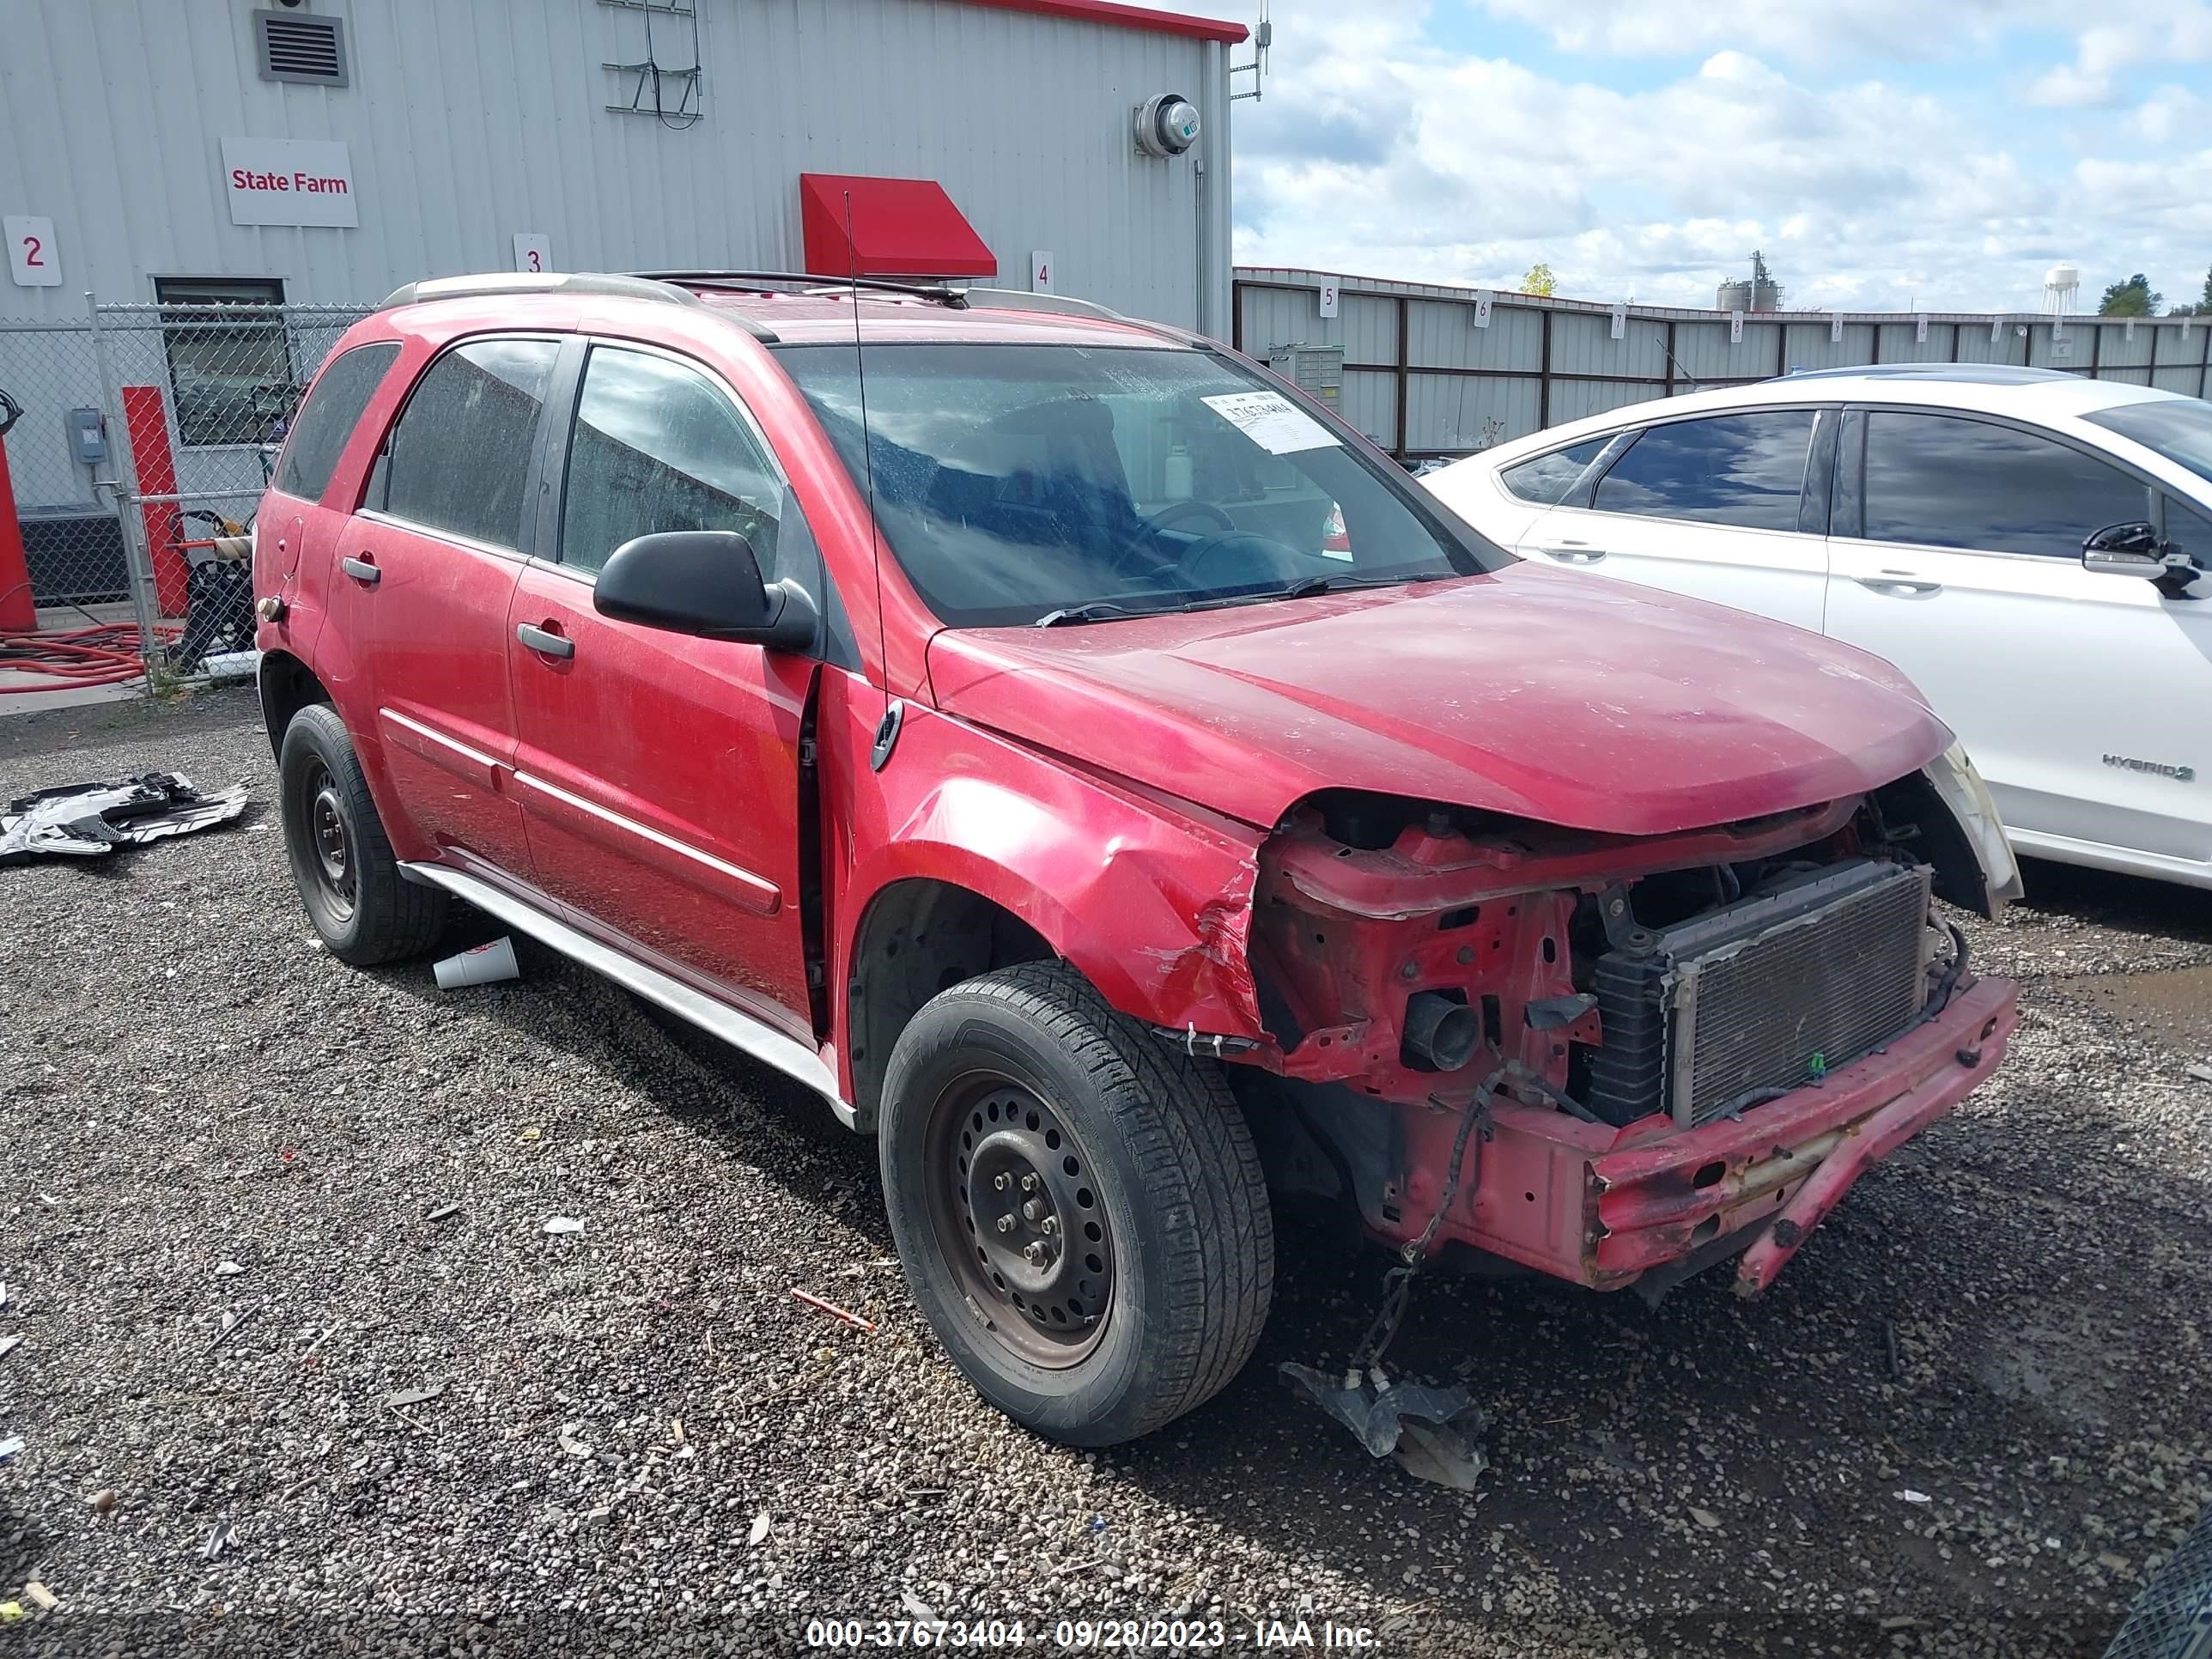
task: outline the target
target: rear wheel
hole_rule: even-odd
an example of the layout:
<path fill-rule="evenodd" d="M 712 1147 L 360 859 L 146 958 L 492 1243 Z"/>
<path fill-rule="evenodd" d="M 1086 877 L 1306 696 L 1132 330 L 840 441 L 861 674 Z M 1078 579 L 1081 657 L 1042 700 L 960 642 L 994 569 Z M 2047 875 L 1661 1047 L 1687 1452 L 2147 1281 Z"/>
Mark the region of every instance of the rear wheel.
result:
<path fill-rule="evenodd" d="M 902 1034 L 888 1066 L 879 1135 L 891 1227 L 917 1304 L 957 1364 L 988 1400 L 1027 1426 L 1070 1444 L 1103 1445 L 1145 1434 L 1200 1404 L 1227 1383 L 1250 1355 L 1263 1326 L 1272 1288 L 1273 1240 L 1267 1194 L 1252 1139 L 1217 1064 L 1187 1057 L 1114 1009 L 1066 964 L 1031 963 L 995 971 L 952 988 L 927 1004 Z"/>
<path fill-rule="evenodd" d="M 330 705 L 317 703 L 301 708 L 284 730 L 279 754 L 282 813 L 288 854 L 305 909 L 325 946 L 343 961 L 364 966 L 420 954 L 435 942 L 445 921 L 446 901 L 443 891 L 408 882 L 398 868 L 343 720 Z"/>

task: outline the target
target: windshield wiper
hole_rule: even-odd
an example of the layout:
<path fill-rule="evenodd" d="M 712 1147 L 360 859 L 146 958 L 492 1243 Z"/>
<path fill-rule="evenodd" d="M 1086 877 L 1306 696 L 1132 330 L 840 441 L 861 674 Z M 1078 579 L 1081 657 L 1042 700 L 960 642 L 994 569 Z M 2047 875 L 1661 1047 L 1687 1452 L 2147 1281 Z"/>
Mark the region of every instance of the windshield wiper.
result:
<path fill-rule="evenodd" d="M 1040 628 L 1083 623 L 1127 617 L 1187 614 L 1366 587 L 1421 584 L 1449 579 L 1455 572 L 1425 572 L 1411 574 L 1360 576 L 1317 574 L 1298 578 L 1279 587 L 1249 592 L 1195 597 L 1184 604 L 1133 609 L 1111 600 L 1100 599 L 1051 611 L 1038 617 L 1032 625 Z"/>
<path fill-rule="evenodd" d="M 1253 599 L 1266 600 L 1302 598 L 1327 592 L 1376 586 L 1413 585 L 1443 580 L 1454 573 L 1425 573 L 1358 576 L 1319 574 L 1299 578 L 1279 588 L 1244 597 Z"/>
<path fill-rule="evenodd" d="M 1115 602 L 1105 600 L 1095 600 L 1077 605 L 1053 610 L 1038 617 L 1032 625 L 1038 628 L 1049 628 L 1062 625 L 1083 623 L 1141 614 Z"/>

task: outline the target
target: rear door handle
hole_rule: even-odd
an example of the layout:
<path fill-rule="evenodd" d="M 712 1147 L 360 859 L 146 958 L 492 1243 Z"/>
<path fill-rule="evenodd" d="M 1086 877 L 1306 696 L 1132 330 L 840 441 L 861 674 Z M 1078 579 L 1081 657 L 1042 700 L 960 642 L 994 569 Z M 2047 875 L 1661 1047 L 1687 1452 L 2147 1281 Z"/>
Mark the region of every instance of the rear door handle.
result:
<path fill-rule="evenodd" d="M 1539 550 L 1547 556 L 1561 562 L 1583 564 L 1594 563 L 1603 560 L 1608 556 L 1606 550 L 1576 545 L 1542 548 Z"/>
<path fill-rule="evenodd" d="M 1860 576 L 1853 579 L 1871 591 L 1894 596 L 1933 594 L 1942 591 L 1942 583 L 1912 579 L 1900 573 L 1885 573 L 1876 576 Z"/>
<path fill-rule="evenodd" d="M 528 623 L 518 624 L 516 634 L 518 640 L 531 650 L 550 657 L 566 659 L 573 658 L 576 650 L 574 641 L 544 629 Z"/>
<path fill-rule="evenodd" d="M 345 574 L 369 586 L 374 586 L 381 580 L 381 572 L 373 561 L 365 557 L 346 556 L 342 559 L 342 568 Z"/>

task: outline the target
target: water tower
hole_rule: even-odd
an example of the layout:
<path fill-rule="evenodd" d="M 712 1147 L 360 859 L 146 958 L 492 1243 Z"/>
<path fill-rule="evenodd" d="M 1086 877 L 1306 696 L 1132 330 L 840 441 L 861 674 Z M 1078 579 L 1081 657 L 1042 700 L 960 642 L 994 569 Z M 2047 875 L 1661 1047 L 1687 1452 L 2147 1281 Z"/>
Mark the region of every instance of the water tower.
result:
<path fill-rule="evenodd" d="M 2074 312 L 2080 286 L 2081 272 L 2072 262 L 2062 261 L 2050 268 L 2045 275 L 2043 310 L 2045 314 L 2062 317 L 2069 315 Z"/>

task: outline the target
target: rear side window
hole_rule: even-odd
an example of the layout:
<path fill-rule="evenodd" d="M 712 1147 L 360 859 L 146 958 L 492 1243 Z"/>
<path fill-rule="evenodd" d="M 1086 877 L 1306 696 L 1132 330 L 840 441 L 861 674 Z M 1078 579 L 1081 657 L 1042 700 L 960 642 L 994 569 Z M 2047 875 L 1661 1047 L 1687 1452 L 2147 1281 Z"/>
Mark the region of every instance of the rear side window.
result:
<path fill-rule="evenodd" d="M 1864 536 L 1869 539 L 1933 546 L 2078 558 L 2085 538 L 2101 526 L 2148 518 L 2150 496 L 2145 485 L 2100 460 L 2041 435 L 1965 417 L 1875 410 L 1867 418 L 1864 478 Z"/>
<path fill-rule="evenodd" d="M 471 342 L 442 354 L 418 381 L 389 440 L 380 493 L 373 489 L 372 498 L 392 516 L 506 549 L 519 546 L 524 489 L 538 420 L 552 377 L 559 344 L 551 340 L 496 339 Z"/>
<path fill-rule="evenodd" d="M 1528 459 L 1499 472 L 1499 480 L 1510 492 L 1520 500 L 1543 506 L 1555 505 L 1565 496 L 1590 463 L 1601 453 L 1610 438 L 1602 436 Z"/>
<path fill-rule="evenodd" d="M 691 530 L 731 530 L 746 535 L 764 574 L 772 573 L 783 489 L 763 449 L 724 392 L 702 373 L 653 354 L 601 346 L 592 349 L 583 379 L 571 441 L 562 516 L 561 560 L 568 566 L 596 572 L 617 546 L 644 534 Z"/>
<path fill-rule="evenodd" d="M 339 356 L 324 370 L 297 415 L 274 481 L 278 491 L 309 501 L 318 501 L 327 488 L 337 463 L 357 422 L 400 349 L 397 343 L 377 343 L 359 346 Z"/>
<path fill-rule="evenodd" d="M 1593 504 L 1598 510 L 1771 531 L 1797 531 L 1808 455 L 1816 417 L 1811 410 L 1765 411 L 1671 422 L 1647 428 L 1607 473 L 1596 489 Z"/>

